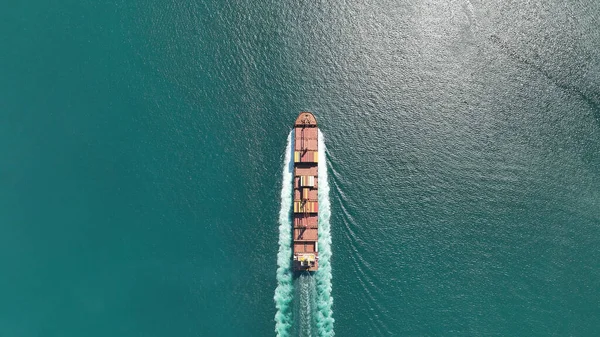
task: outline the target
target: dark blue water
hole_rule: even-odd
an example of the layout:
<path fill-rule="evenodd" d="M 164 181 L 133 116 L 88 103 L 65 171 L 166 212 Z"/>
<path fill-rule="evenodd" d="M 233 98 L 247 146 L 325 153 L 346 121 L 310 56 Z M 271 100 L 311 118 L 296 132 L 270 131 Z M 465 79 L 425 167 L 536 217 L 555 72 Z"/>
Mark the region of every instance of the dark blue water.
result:
<path fill-rule="evenodd" d="M 485 3 L 477 1 L 294 2 L 257 2 L 69 1 L 5 3 L 0 16 L 0 287 L 0 336 L 274 336 L 276 278 L 283 163 L 287 137 L 298 111 L 307 110 L 316 113 L 327 147 L 331 208 L 333 326 L 336 336 L 465 335 L 598 335 L 600 328 L 600 55 L 600 3 L 593 1 L 530 1 Z M 300 334 L 301 309 L 293 302 L 294 332 Z"/>

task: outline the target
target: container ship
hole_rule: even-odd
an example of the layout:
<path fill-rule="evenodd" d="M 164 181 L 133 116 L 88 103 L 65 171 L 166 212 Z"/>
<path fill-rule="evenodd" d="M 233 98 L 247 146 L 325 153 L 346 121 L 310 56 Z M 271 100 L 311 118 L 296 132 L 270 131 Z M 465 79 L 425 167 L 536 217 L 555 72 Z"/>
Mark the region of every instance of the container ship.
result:
<path fill-rule="evenodd" d="M 311 112 L 301 112 L 297 118 L 294 125 L 294 169 L 293 210 L 293 270 L 299 272 L 310 272 L 318 270 L 318 149 L 318 128 L 316 119 Z"/>

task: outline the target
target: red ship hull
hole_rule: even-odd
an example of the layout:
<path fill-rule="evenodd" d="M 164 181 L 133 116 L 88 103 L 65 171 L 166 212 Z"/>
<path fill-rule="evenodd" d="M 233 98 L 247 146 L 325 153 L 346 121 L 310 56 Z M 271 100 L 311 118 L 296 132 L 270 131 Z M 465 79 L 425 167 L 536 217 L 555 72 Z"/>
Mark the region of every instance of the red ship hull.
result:
<path fill-rule="evenodd" d="M 293 209 L 293 271 L 318 271 L 318 128 L 316 120 L 313 114 L 309 112 L 301 112 L 295 122 L 294 127 L 294 170 Z"/>

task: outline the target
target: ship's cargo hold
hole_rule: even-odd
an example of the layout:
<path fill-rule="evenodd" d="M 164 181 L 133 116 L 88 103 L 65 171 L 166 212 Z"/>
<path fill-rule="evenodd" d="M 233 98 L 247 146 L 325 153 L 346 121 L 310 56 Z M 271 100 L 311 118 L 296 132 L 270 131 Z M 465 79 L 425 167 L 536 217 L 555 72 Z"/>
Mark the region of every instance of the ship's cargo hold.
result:
<path fill-rule="evenodd" d="M 314 201 L 294 201 L 294 213 L 318 213 L 318 202 Z"/>
<path fill-rule="evenodd" d="M 297 163 L 301 163 L 299 162 L 306 163 L 317 163 L 318 161 L 318 152 L 316 151 L 295 151 L 294 156 L 294 162 Z"/>
<path fill-rule="evenodd" d="M 308 186 L 309 187 L 314 187 L 314 180 L 315 182 L 314 176 L 300 176 L 300 186 L 304 187 Z"/>
<path fill-rule="evenodd" d="M 311 272 L 318 270 L 318 149 L 318 128 L 316 120 L 313 114 L 309 112 L 301 112 L 295 122 L 294 127 L 294 170 L 293 233 L 293 270 L 300 272 L 307 271 Z"/>

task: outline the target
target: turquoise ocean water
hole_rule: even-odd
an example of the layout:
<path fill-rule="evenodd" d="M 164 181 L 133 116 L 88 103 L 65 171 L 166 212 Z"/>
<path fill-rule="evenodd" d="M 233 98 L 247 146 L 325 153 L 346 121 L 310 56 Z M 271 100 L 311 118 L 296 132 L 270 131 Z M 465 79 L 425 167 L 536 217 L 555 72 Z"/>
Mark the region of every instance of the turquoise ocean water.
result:
<path fill-rule="evenodd" d="M 340 2 L 218 1 L 65 1 L 55 3 L 39 1 L 3 3 L 0 20 L 0 336 L 274 336 L 282 182 L 287 138 L 298 111 L 311 110 L 318 118 L 326 147 L 330 207 L 331 292 L 321 299 L 313 292 L 324 280 L 296 278 L 290 296 L 291 335 L 382 336 L 597 336 L 600 332 L 600 4 L 596 1 L 344 1 Z M 305 316 L 307 305 L 331 316 L 325 333 L 317 318 Z"/>

